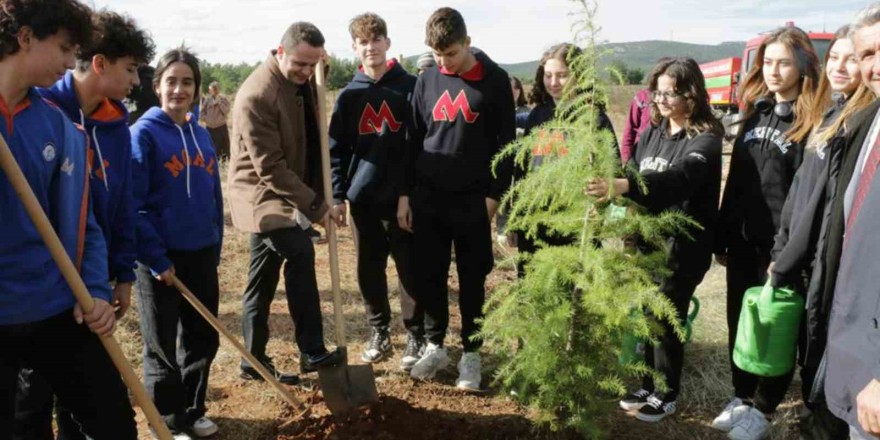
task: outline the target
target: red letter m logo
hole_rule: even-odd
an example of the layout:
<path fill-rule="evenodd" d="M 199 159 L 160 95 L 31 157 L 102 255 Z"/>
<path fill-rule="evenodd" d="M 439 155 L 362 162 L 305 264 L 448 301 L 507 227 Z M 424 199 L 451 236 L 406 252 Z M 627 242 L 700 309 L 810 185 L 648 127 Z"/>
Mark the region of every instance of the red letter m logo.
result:
<path fill-rule="evenodd" d="M 359 122 L 359 134 L 362 135 L 381 133 L 383 125 L 387 123 L 388 128 L 393 132 L 398 132 L 402 124 L 396 120 L 387 102 L 383 101 L 381 105 L 378 114 L 371 104 L 367 103 Z"/>
<path fill-rule="evenodd" d="M 434 121 L 445 121 L 454 122 L 460 111 L 467 123 L 474 123 L 479 115 L 479 113 L 474 113 L 471 108 L 463 89 L 459 92 L 454 101 L 451 98 L 449 91 L 447 89 L 438 100 L 433 109 L 433 117 Z"/>

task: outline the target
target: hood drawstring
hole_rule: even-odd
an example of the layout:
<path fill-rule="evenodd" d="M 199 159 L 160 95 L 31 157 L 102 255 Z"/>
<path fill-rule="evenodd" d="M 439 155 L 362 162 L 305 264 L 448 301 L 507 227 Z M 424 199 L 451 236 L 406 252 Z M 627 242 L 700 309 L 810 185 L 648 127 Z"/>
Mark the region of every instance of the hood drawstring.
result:
<path fill-rule="evenodd" d="M 109 191 L 108 177 L 101 150 L 96 131 L 97 127 L 95 126 L 92 131 L 92 140 L 95 146 L 102 173 L 105 190 Z M 81 119 L 81 125 L 85 131 L 85 120 L 83 112 L 81 108 L 79 111 Z"/>
<path fill-rule="evenodd" d="M 191 198 L 190 172 L 190 157 L 188 151 L 187 145 L 183 131 L 183 129 L 177 124 L 173 124 L 178 130 L 183 144 L 184 160 L 186 166 L 187 186 L 187 192 L 188 198 Z"/>
<path fill-rule="evenodd" d="M 191 136 L 193 140 L 198 153 L 198 156 L 202 158 L 203 161 L 207 160 L 206 159 L 203 154 L 194 132 L 194 130 L 192 124 L 189 124 L 189 130 L 191 134 Z"/>

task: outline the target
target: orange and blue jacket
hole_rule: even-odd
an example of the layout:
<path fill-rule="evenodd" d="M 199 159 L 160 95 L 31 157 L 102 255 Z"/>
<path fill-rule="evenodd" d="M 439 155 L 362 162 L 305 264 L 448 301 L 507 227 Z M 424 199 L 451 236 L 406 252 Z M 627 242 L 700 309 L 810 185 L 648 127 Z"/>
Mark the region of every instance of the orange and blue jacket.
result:
<path fill-rule="evenodd" d="M 197 124 L 192 113 L 183 125 L 177 125 L 161 108 L 153 107 L 131 126 L 135 209 L 137 213 L 138 260 L 158 274 L 167 270 L 172 264 L 167 255 L 168 251 L 193 251 L 216 246 L 218 265 L 223 233 L 223 205 L 218 163 L 214 147 L 207 130 Z"/>
<path fill-rule="evenodd" d="M 111 295 L 108 278 L 106 245 L 90 205 L 86 136 L 63 113 L 58 107 L 44 100 L 32 87 L 23 101 L 10 110 L 0 98 L 0 112 L 4 117 L 0 131 L 40 204 L 93 297 L 109 301 Z M 16 325 L 40 321 L 71 309 L 76 301 L 70 289 L 5 174 L 0 174 L 0 222 L 3 226 L 0 238 L 0 325 Z"/>
<path fill-rule="evenodd" d="M 131 171 L 131 137 L 127 122 L 129 112 L 121 102 L 105 99 L 91 115 L 84 115 L 74 87 L 72 71 L 68 71 L 65 76 L 49 89 L 39 89 L 42 96 L 58 105 L 72 121 L 83 126 L 89 138 L 88 161 L 92 204 L 96 219 L 103 232 L 108 249 L 110 281 L 133 282 L 136 278 L 134 272 L 136 256 L 136 230 Z"/>

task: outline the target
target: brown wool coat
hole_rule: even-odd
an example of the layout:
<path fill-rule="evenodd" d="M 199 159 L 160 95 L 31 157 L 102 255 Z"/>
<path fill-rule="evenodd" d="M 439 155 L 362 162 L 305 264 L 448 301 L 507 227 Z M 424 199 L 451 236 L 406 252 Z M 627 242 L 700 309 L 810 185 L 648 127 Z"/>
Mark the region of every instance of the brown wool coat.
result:
<path fill-rule="evenodd" d="M 307 152 L 304 101 L 295 84 L 285 79 L 273 52 L 244 82 L 236 95 L 233 111 L 233 123 L 227 193 L 233 224 L 244 232 L 265 232 L 296 226 L 294 211 L 299 210 L 313 222 L 322 218 L 328 209 L 324 201 L 320 157 L 309 161 L 306 156 Z M 312 114 L 317 115 L 317 108 Z"/>

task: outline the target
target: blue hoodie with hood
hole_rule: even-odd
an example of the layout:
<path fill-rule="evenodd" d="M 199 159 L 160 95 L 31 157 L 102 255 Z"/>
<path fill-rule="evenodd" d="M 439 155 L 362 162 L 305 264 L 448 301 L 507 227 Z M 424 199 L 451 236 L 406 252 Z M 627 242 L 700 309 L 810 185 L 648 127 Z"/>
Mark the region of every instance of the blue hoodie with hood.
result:
<path fill-rule="evenodd" d="M 134 195 L 137 217 L 138 260 L 158 274 L 173 266 L 167 255 L 168 250 L 191 251 L 216 246 L 218 265 L 223 233 L 223 206 L 219 170 L 216 154 L 208 132 L 196 123 L 197 119 L 190 113 L 183 126 L 176 124 L 161 108 L 155 107 L 147 111 L 131 128 L 132 144 Z"/>
<path fill-rule="evenodd" d="M 108 249 L 110 281 L 133 282 L 136 278 L 134 272 L 136 256 L 136 229 L 131 177 L 131 136 L 128 127 L 128 112 L 123 102 L 105 99 L 91 115 L 84 115 L 75 90 L 73 71 L 68 71 L 62 79 L 48 89 L 38 89 L 42 96 L 59 106 L 70 119 L 84 127 L 89 138 L 88 160 L 90 172 L 90 194 L 96 219 L 102 230 Z"/>

